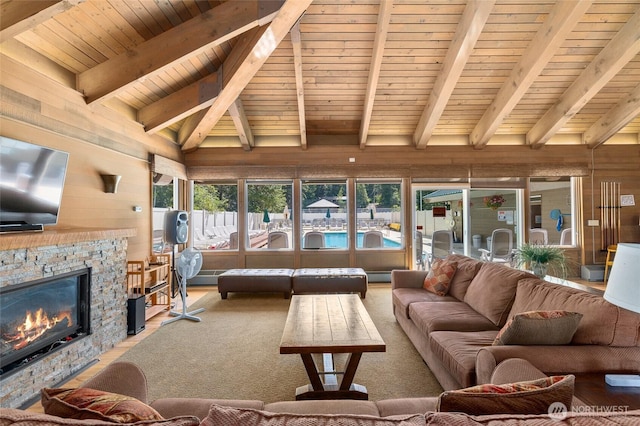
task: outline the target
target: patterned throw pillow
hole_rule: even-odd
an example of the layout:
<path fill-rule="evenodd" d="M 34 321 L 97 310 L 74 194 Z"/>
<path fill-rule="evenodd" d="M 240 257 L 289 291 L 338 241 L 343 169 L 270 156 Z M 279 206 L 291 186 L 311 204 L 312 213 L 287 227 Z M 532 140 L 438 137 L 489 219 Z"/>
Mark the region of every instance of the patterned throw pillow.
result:
<path fill-rule="evenodd" d="M 457 262 L 452 262 L 445 259 L 436 259 L 426 277 L 425 278 L 423 286 L 426 290 L 441 296 L 445 295 L 448 293 L 451 280 L 455 273 L 457 268 Z"/>
<path fill-rule="evenodd" d="M 317 425 L 328 426 L 425 426 L 425 416 L 421 414 L 388 417 L 384 418 L 368 415 L 337 414 L 307 414 L 277 413 L 247 408 L 237 408 L 212 404 L 207 417 L 202 420 L 200 426 L 239 425 L 298 426 L 313 426 Z"/>
<path fill-rule="evenodd" d="M 565 345 L 570 343 L 578 327 L 580 321 L 583 315 L 576 312 L 570 312 L 559 310 L 554 310 L 550 311 L 530 311 L 517 314 L 506 323 L 495 338 L 493 345 Z"/>
<path fill-rule="evenodd" d="M 41 401 L 45 413 L 63 418 L 103 420 L 120 423 L 130 423 L 145 420 L 163 420 L 163 418 L 155 409 L 132 397 L 88 388 L 62 389 L 54 389 L 46 388 L 41 390 Z"/>
<path fill-rule="evenodd" d="M 551 404 L 562 403 L 567 407 L 571 406 L 574 390 L 575 377 L 571 375 L 564 376 L 553 376 L 530 381 L 499 385 L 488 384 L 480 385 L 464 389 L 444 392 L 439 396 L 437 411 L 448 412 L 461 412 L 472 415 L 503 414 L 547 414 Z"/>

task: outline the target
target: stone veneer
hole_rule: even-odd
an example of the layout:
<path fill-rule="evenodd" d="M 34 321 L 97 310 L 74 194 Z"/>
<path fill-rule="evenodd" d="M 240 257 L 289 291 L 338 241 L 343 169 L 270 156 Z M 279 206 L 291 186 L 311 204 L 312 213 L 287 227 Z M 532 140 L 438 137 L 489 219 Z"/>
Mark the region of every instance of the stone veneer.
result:
<path fill-rule="evenodd" d="M 76 373 L 103 353 L 109 350 L 127 337 L 126 257 L 128 240 L 124 237 L 117 236 L 110 238 L 33 247 L 5 249 L 10 245 L 4 244 L 5 240 L 0 240 L 0 286 L 4 287 L 90 267 L 92 272 L 90 293 L 91 297 L 90 313 L 92 334 L 77 340 L 8 376 L 0 380 L 0 408 L 17 408 L 33 398 L 38 396 L 41 388 L 54 386 Z M 99 233 L 99 238 L 104 238 L 103 233 Z"/>

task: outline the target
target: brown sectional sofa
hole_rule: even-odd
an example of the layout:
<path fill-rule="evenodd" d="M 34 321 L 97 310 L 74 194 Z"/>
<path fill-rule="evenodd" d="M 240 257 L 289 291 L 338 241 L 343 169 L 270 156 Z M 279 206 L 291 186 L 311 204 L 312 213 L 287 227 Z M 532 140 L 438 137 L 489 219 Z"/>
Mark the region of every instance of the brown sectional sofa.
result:
<path fill-rule="evenodd" d="M 460 255 L 451 255 L 446 259 L 457 262 L 457 270 L 452 278 L 448 294 L 441 297 L 422 288 L 427 271 L 393 270 L 391 275 L 393 307 L 395 317 L 444 389 L 457 389 L 488 382 L 495 368 L 501 361 L 511 358 L 524 358 L 546 374 L 593 372 L 640 372 L 640 315 L 615 306 L 604 300 L 602 296 L 567 286 L 546 282 L 526 272 L 495 263 L 483 262 Z M 493 341 L 507 321 L 519 312 L 561 310 L 581 313 L 583 317 L 569 345 L 513 345 L 493 346 Z"/>
<path fill-rule="evenodd" d="M 595 413 L 579 408 L 585 405 L 574 396 L 569 412 L 564 412 L 562 418 L 557 417 L 551 418 L 548 413 L 536 414 L 508 414 L 500 413 L 471 416 L 462 412 L 450 412 L 438 411 L 440 397 L 400 398 L 379 401 L 345 400 L 289 401 L 267 403 L 257 400 L 233 400 L 177 397 L 159 399 L 148 403 L 147 383 L 144 373 L 134 364 L 126 362 L 114 362 L 84 384 L 83 387 L 110 392 L 135 398 L 140 402 L 149 406 L 167 421 L 144 421 L 134 424 L 155 425 L 205 426 L 218 425 L 286 425 L 290 426 L 314 424 L 349 426 L 364 425 L 477 425 L 502 424 L 534 425 L 597 424 L 637 425 L 640 421 L 640 410 L 614 412 L 600 411 Z M 86 410 L 70 409 L 67 403 L 49 406 L 51 399 L 43 397 L 43 405 L 49 405 L 48 412 L 56 412 L 57 415 L 13 409 L 0 409 L 0 424 L 33 425 L 109 425 L 114 423 L 102 420 L 88 419 Z M 524 359 L 510 359 L 497 366 L 491 379 L 495 385 L 542 378 L 546 376 Z M 225 421 L 214 421 L 215 412 L 219 416 L 225 416 Z M 114 414 L 113 407 L 107 407 L 102 403 L 102 407 Z M 126 413 L 135 412 L 129 404 Z"/>

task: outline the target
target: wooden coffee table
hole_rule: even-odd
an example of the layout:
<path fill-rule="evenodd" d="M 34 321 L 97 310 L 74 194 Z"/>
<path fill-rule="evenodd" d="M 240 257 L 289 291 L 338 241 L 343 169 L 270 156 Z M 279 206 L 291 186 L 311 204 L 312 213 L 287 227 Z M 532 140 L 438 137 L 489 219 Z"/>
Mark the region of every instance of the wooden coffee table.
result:
<path fill-rule="evenodd" d="M 575 373 L 575 387 L 574 394 L 588 406 L 597 407 L 615 406 L 630 410 L 640 409 L 640 388 L 636 387 L 616 387 L 606 384 L 605 379 L 605 373 Z"/>
<path fill-rule="evenodd" d="M 368 399 L 366 387 L 352 383 L 360 360 L 364 352 L 386 352 L 386 345 L 357 294 L 341 294 L 339 295 L 293 295 L 280 346 L 280 354 L 300 354 L 311 384 L 302 386 L 296 390 L 296 400 L 313 399 Z M 335 371 L 332 355 L 340 353 L 349 354 L 344 372 Z M 318 358 L 322 357 L 322 372 L 318 367 L 314 354 Z M 341 382 L 336 381 L 338 374 L 342 376 Z"/>

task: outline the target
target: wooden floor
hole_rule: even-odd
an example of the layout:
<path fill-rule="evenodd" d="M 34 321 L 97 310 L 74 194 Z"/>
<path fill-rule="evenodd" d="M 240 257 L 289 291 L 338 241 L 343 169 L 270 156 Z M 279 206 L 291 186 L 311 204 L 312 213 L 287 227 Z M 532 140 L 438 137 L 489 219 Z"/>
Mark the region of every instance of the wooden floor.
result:
<path fill-rule="evenodd" d="M 100 371 L 105 367 L 117 359 L 128 350 L 150 335 L 158 329 L 163 321 L 172 317 L 168 311 L 158 314 L 146 322 L 146 327 L 144 331 L 136 335 L 129 336 L 123 341 L 118 344 L 111 350 L 101 355 L 97 363 L 92 365 L 65 383 L 63 387 L 77 387 Z M 211 291 L 217 291 L 217 286 L 190 286 L 188 292 L 187 305 L 190 305 Z M 571 281 L 604 291 L 606 285 L 602 282 L 591 282 L 572 278 Z M 39 401 L 28 409 L 29 411 L 42 412 L 42 407 Z M 174 310 L 181 311 L 182 305 L 180 298 L 174 299 L 175 305 Z M 390 285 L 387 283 L 371 284 L 372 285 Z"/>

